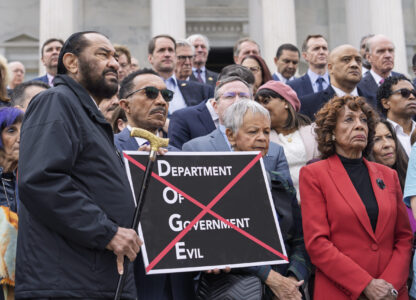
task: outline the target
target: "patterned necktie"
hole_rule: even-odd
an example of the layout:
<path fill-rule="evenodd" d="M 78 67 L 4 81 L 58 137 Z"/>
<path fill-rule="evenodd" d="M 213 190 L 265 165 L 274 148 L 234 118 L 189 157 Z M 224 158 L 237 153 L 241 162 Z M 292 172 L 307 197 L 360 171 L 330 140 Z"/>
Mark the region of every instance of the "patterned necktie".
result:
<path fill-rule="evenodd" d="M 318 79 L 316 81 L 318 85 L 318 92 L 322 91 L 323 89 L 323 84 L 324 78 L 322 77 L 318 77 Z"/>
<path fill-rule="evenodd" d="M 202 70 L 200 69 L 196 69 L 197 75 L 197 79 L 200 83 L 204 83 L 204 82 L 201 76 Z"/>
<path fill-rule="evenodd" d="M 379 82 L 379 85 L 383 84 L 385 80 L 383 77 Z"/>

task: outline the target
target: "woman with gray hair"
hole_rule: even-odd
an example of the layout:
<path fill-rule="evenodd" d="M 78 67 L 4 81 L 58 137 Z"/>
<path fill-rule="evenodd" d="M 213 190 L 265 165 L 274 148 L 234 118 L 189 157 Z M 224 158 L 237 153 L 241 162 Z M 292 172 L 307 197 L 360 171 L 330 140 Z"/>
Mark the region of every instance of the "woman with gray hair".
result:
<path fill-rule="evenodd" d="M 288 189 L 282 186 L 282 182 L 284 182 L 277 172 L 270 172 L 271 186 L 271 190 L 281 228 L 282 233 L 290 264 L 267 266 L 259 266 L 243 268 L 243 271 L 258 276 L 266 286 L 266 295 L 265 299 L 274 299 L 275 296 L 281 299 L 302 299 L 302 295 L 298 288 L 308 279 L 309 273 L 309 260 L 305 248 L 303 240 L 302 225 L 300 209 L 296 200 L 296 194 L 292 186 Z M 240 100 L 231 105 L 225 112 L 224 119 L 224 124 L 226 128 L 226 134 L 233 151 L 260 151 L 264 157 L 268 151 L 269 145 L 270 125 L 271 125 L 269 112 L 259 104 L 252 100 Z"/>

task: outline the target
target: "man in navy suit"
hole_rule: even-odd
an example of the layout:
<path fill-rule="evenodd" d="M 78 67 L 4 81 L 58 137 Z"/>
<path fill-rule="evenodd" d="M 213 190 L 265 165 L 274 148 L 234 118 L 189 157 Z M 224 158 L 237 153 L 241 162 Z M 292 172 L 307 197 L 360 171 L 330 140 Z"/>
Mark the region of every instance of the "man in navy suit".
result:
<path fill-rule="evenodd" d="M 46 75 L 38 77 L 32 80 L 46 82 L 51 88 L 53 85 L 53 78 L 56 76 L 57 72 L 58 59 L 60 51 L 64 43 L 61 39 L 54 38 L 50 38 L 43 43 L 41 50 L 41 60 L 46 70 Z"/>
<path fill-rule="evenodd" d="M 300 53 L 297 47 L 291 44 L 282 44 L 277 50 L 274 60 L 277 70 L 272 76 L 273 79 L 277 81 L 282 81 L 284 84 L 291 80 L 295 79 L 294 75 L 296 73 L 300 57 Z"/>
<path fill-rule="evenodd" d="M 211 71 L 206 68 L 206 64 L 210 48 L 209 41 L 207 37 L 201 34 L 195 34 L 188 37 L 187 40 L 190 44 L 194 46 L 195 50 L 195 55 L 193 61 L 192 73 L 190 77 L 190 80 L 211 85 L 215 88 L 215 85 L 217 81 L 218 73 Z"/>
<path fill-rule="evenodd" d="M 176 49 L 176 41 L 170 35 L 158 35 L 151 39 L 148 46 L 148 59 L 154 70 L 162 77 L 166 84 L 167 88 L 174 92 L 174 96 L 169 107 L 169 114 L 172 114 L 176 110 L 190 106 L 196 105 L 205 100 L 213 96 L 213 88 L 210 86 L 196 82 L 179 80 L 175 77 L 174 70 L 177 62 Z"/>
<path fill-rule="evenodd" d="M 328 69 L 330 76 L 330 84 L 328 88 L 315 94 L 311 94 L 301 98 L 301 107 L 300 112 L 306 115 L 313 120 L 315 119 L 315 113 L 328 101 L 335 96 L 343 96 L 347 94 L 355 96 L 367 96 L 357 85 L 360 81 L 362 76 L 362 58 L 358 51 L 351 45 L 341 45 L 333 50 L 329 56 Z M 376 103 L 370 103 L 374 105 Z"/>
<path fill-rule="evenodd" d="M 328 87 L 330 83 L 329 80 L 329 76 L 327 70 L 327 63 L 329 51 L 326 39 L 321 35 L 308 35 L 302 46 L 302 57 L 308 62 L 309 66 L 307 73 L 301 77 L 293 80 L 287 83 L 296 91 L 299 98 L 300 98 L 309 94 L 316 93 L 322 91 Z"/>
<path fill-rule="evenodd" d="M 120 105 L 125 111 L 128 122 L 127 127 L 121 132 L 115 135 L 115 144 L 119 151 L 126 150 L 136 150 L 148 141 L 142 138 L 130 137 L 130 131 L 132 127 L 142 128 L 157 134 L 165 123 L 167 117 L 170 98 L 167 90 L 166 85 L 156 72 L 150 69 L 142 69 L 128 75 L 121 84 L 119 93 L 120 99 Z M 183 273 L 152 275 L 145 275 L 145 270 L 142 256 L 138 256 L 134 263 L 135 280 L 137 291 L 138 299 L 173 300 L 190 300 L 195 299 L 193 283 L 193 273 Z"/>
<path fill-rule="evenodd" d="M 250 99 L 252 95 L 247 84 L 239 78 L 234 76 L 223 79 L 216 89 L 214 107 L 217 114 L 219 123 L 217 128 L 207 135 L 193 139 L 185 143 L 182 148 L 183 151 L 231 151 L 231 147 L 225 133 L 225 126 L 223 126 L 225 110 L 235 102 L 244 99 Z M 292 183 L 286 158 L 282 146 L 270 142 L 269 150 L 264 159 L 266 169 L 269 171 L 276 171 L 280 173 L 284 179 L 291 183 Z"/>
<path fill-rule="evenodd" d="M 363 91 L 368 94 L 370 103 L 376 103 L 376 96 L 378 88 L 384 81 L 387 77 L 391 76 L 400 75 L 400 73 L 392 72 L 394 65 L 394 60 L 395 48 L 393 42 L 388 37 L 379 34 L 374 36 L 367 41 L 368 53 L 367 58 L 371 65 L 371 70 L 365 74 L 358 86 Z"/>
<path fill-rule="evenodd" d="M 215 99 L 212 98 L 195 106 L 182 109 L 177 111 L 171 115 L 169 126 L 168 135 L 171 145 L 177 148 L 181 149 L 184 143 L 194 138 L 206 135 L 218 127 L 218 116 L 214 108 Z M 251 90 L 255 80 L 251 71 L 243 66 L 234 64 L 235 65 L 230 65 L 224 68 L 218 78 L 222 80 L 227 77 L 236 76 L 245 81 L 249 86 Z M 224 85 L 223 90 L 226 91 L 233 91 L 229 85 Z"/>

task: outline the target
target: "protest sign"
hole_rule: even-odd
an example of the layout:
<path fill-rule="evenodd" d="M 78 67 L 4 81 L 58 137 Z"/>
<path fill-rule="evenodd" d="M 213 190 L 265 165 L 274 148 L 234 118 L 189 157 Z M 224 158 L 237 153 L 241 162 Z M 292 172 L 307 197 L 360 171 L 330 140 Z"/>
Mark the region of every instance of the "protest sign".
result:
<path fill-rule="evenodd" d="M 273 202 L 268 186 L 267 177 L 260 154 L 256 152 L 171 152 L 164 156 L 159 156 L 154 167 L 140 221 L 139 234 L 143 241 L 142 252 L 147 274 L 204 270 L 229 266 L 233 268 L 247 266 L 287 263 L 286 253 Z M 135 198 L 139 193 L 148 154 L 144 152 L 124 152 L 127 172 Z"/>

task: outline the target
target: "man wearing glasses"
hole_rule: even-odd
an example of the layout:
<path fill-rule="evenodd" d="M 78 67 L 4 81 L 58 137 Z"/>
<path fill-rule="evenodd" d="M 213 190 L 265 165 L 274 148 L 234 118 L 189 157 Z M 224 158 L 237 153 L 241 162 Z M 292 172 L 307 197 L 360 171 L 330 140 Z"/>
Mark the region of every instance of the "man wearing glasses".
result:
<path fill-rule="evenodd" d="M 177 79 L 182 80 L 189 81 L 190 77 L 192 73 L 192 68 L 193 64 L 192 62 L 195 55 L 195 48 L 188 42 L 184 40 L 180 40 L 176 42 L 176 48 L 177 62 L 175 70 L 175 75 Z"/>
<path fill-rule="evenodd" d="M 215 100 L 213 103 L 214 110 L 218 116 L 218 127 L 209 134 L 204 136 L 193 139 L 183 145 L 182 150 L 185 151 L 232 151 L 232 148 L 225 134 L 225 127 L 223 124 L 223 119 L 226 109 L 237 101 L 244 99 L 252 99 L 253 96 L 247 83 L 240 78 L 235 76 L 231 76 L 219 81 L 220 83 L 215 90 Z M 268 152 L 265 158 L 265 168 L 269 171 L 278 171 L 288 182 L 292 183 L 288 167 L 288 164 L 282 146 L 278 145 L 274 143 L 270 143 Z"/>
<path fill-rule="evenodd" d="M 174 72 L 177 62 L 176 47 L 176 43 L 175 39 L 168 35 L 158 35 L 151 39 L 148 46 L 148 59 L 153 68 L 163 79 L 168 89 L 174 92 L 174 95 L 169 107 L 169 114 L 170 114 L 179 109 L 189 106 L 193 106 L 213 96 L 213 88 L 210 86 L 196 82 L 179 80 L 176 77 Z"/>
<path fill-rule="evenodd" d="M 119 151 L 126 150 L 138 150 L 139 147 L 148 144 L 147 140 L 140 138 L 130 137 L 130 132 L 132 127 L 136 127 L 145 129 L 157 135 L 161 135 L 161 129 L 165 123 L 167 117 L 169 104 L 173 97 L 173 92 L 167 89 L 166 85 L 160 76 L 154 71 L 150 69 L 143 69 L 128 75 L 123 81 L 120 87 L 119 95 L 120 99 L 120 106 L 125 110 L 128 123 L 127 127 L 121 132 L 115 135 L 115 144 Z M 135 260 L 134 265 L 135 279 L 138 299 L 162 299 L 166 300 L 181 299 L 188 300 L 195 299 L 193 284 L 193 273 L 186 273 L 164 274 L 146 276 L 142 255 Z"/>
<path fill-rule="evenodd" d="M 411 150 L 411 145 L 410 138 L 412 133 L 416 128 L 416 122 L 412 120 L 416 114 L 416 92 L 413 85 L 409 79 L 402 75 L 388 77 L 380 86 L 377 92 L 377 100 L 378 108 L 391 124 L 397 136 L 397 137 L 409 157 Z"/>

